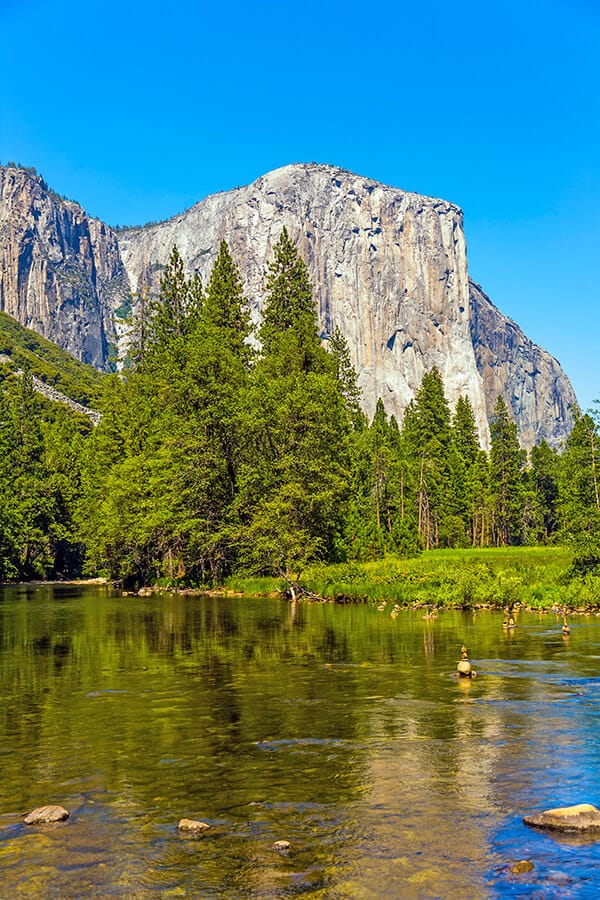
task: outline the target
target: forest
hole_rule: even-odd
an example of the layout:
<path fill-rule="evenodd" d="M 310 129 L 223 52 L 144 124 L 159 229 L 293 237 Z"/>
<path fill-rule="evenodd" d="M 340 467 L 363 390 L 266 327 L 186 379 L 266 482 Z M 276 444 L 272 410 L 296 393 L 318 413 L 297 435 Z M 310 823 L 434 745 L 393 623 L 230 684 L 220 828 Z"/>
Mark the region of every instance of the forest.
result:
<path fill-rule="evenodd" d="M 103 419 L 97 427 L 67 409 L 43 400 L 34 390 L 29 360 L 21 352 L 19 372 L 5 361 L 0 364 L 0 581 L 11 581 L 99 575 L 131 584 L 214 586 L 233 574 L 298 576 L 309 564 L 377 560 L 391 553 L 403 557 L 438 548 L 477 548 L 556 544 L 572 546 L 581 571 L 600 570 L 599 415 L 578 413 L 573 430 L 559 453 L 543 442 L 526 455 L 505 402 L 499 397 L 492 416 L 490 452 L 480 448 L 472 406 L 464 396 L 451 411 L 439 371 L 427 372 L 400 425 L 379 402 L 371 422 L 361 411 L 360 394 L 347 343 L 337 329 L 322 339 L 306 267 L 284 228 L 272 256 L 266 282 L 267 299 L 260 328 L 252 327 L 240 271 L 223 241 L 207 284 L 187 275 L 176 247 L 163 272 L 159 299 L 138 298 L 127 368 L 87 385 L 88 396 L 98 397 Z"/>

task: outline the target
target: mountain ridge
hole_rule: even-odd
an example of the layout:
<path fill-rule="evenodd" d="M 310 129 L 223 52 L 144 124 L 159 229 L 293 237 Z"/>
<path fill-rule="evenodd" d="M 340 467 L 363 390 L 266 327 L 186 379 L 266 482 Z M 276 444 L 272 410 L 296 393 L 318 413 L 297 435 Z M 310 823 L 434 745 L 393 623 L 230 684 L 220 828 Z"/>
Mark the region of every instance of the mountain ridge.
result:
<path fill-rule="evenodd" d="M 116 344 L 123 329 L 115 313 L 143 290 L 156 292 L 164 264 L 175 243 L 190 274 L 197 270 L 206 282 L 221 239 L 227 240 L 245 283 L 252 319 L 260 321 L 267 261 L 284 224 L 308 266 L 324 337 L 337 325 L 348 340 L 368 413 L 372 415 L 378 396 L 399 419 L 418 388 L 423 374 L 435 364 L 441 372 L 451 405 L 464 393 L 474 406 L 482 445 L 489 444 L 489 418 L 499 387 L 519 426 L 523 445 L 529 447 L 543 439 L 558 447 L 571 427 L 576 398 L 568 379 L 554 358 L 527 338 L 469 278 L 462 210 L 455 203 L 388 186 L 332 165 L 302 163 L 282 167 L 259 177 L 250 185 L 212 194 L 168 220 L 116 231 L 91 217 L 73 224 L 74 241 L 55 227 L 68 202 L 47 198 L 63 211 L 42 211 L 47 233 L 36 231 L 40 217 L 32 223 L 31 205 L 36 199 L 23 183 L 21 200 L 5 188 L 6 170 L 0 172 L 0 271 L 0 306 L 8 304 L 37 329 L 96 365 L 106 368 L 110 346 Z M 41 282 L 44 254 L 55 253 L 62 247 L 63 259 L 55 259 L 50 273 L 62 287 L 71 264 L 87 291 L 86 319 L 71 290 L 63 304 Z M 27 271 L 27 252 L 37 260 L 33 280 L 24 293 L 18 275 Z M 15 203 L 23 227 L 15 230 Z M 6 276 L 8 256 L 12 265 L 12 278 Z M 7 251 L 6 222 L 12 251 Z M 66 218 L 82 218 L 71 209 Z"/>

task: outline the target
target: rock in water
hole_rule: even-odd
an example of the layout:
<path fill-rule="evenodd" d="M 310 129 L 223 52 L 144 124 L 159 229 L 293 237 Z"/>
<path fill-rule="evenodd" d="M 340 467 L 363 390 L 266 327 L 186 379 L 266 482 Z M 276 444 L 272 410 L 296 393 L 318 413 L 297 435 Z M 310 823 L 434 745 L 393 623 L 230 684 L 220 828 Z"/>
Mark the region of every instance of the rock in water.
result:
<path fill-rule="evenodd" d="M 534 868 L 534 863 L 529 860 L 522 860 L 514 862 L 510 865 L 509 870 L 512 874 L 517 874 L 515 875 L 530 873 Z"/>
<path fill-rule="evenodd" d="M 291 843 L 286 840 L 279 840 L 274 842 L 273 848 L 278 851 L 288 851 L 291 847 Z"/>
<path fill-rule="evenodd" d="M 51 824 L 63 821 L 69 817 L 69 811 L 62 807 L 57 805 L 48 805 L 34 809 L 24 817 L 24 823 L 28 825 L 45 824 Z"/>
<path fill-rule="evenodd" d="M 567 807 L 557 808 L 525 816 L 523 820 L 525 824 L 539 828 L 567 833 L 600 833 L 600 810 L 591 804 L 583 803 Z"/>
<path fill-rule="evenodd" d="M 178 824 L 178 830 L 181 832 L 197 836 L 209 830 L 210 826 L 206 823 L 197 820 L 193 820 L 186 818 L 182 818 Z"/>
<path fill-rule="evenodd" d="M 472 666 L 468 659 L 461 659 L 457 665 L 457 672 L 459 676 L 464 677 L 471 677 L 473 673 Z"/>

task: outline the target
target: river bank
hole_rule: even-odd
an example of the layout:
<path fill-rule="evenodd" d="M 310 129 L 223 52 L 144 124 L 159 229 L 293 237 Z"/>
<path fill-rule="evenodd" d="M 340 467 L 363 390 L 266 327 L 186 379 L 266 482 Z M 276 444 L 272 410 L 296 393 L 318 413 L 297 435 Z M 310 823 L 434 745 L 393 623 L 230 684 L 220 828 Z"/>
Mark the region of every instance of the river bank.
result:
<path fill-rule="evenodd" d="M 560 609 L 583 612 L 600 608 L 600 576 L 591 574 L 577 578 L 572 571 L 572 551 L 563 547 L 520 547 L 505 548 L 429 551 L 410 559 L 390 556 L 378 561 L 309 567 L 296 579 L 297 583 L 312 594 L 331 602 L 370 602 L 377 605 L 389 603 L 408 608 L 527 608 L 537 610 Z M 231 577 L 222 590 L 255 595 L 290 591 L 286 580 Z"/>
<path fill-rule="evenodd" d="M 582 576 L 573 572 L 573 551 L 564 547 L 512 547 L 498 548 L 428 551 L 409 559 L 390 555 L 377 561 L 314 565 L 288 578 L 233 576 L 217 587 L 162 584 L 141 587 L 135 590 L 122 590 L 122 597 L 173 593 L 182 595 L 224 597 L 249 596 L 311 600 L 339 603 L 370 603 L 378 606 L 390 604 L 399 608 L 422 609 L 456 608 L 525 609 L 584 613 L 600 609 L 600 574 L 588 573 Z M 119 592 L 123 586 L 102 577 L 55 582 L 35 582 L 40 585 L 106 585 Z"/>

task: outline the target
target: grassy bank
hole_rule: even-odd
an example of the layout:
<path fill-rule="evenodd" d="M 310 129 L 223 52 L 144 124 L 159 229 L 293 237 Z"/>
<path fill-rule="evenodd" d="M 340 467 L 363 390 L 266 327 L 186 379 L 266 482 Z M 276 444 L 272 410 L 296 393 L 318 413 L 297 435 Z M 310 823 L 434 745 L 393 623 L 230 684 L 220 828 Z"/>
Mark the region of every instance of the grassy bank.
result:
<path fill-rule="evenodd" d="M 506 607 L 517 603 L 534 608 L 549 608 L 557 606 L 573 609 L 600 606 L 600 576 L 592 575 L 577 579 L 568 577 L 573 551 L 559 547 L 513 547 L 476 550 L 444 550 L 430 551 L 410 560 L 390 556 L 375 562 L 314 566 L 302 573 L 301 586 L 326 599 L 338 601 L 368 601 L 376 603 L 396 603 L 402 606 L 481 606 Z M 285 588 L 285 582 L 275 579 L 252 579 L 232 578 L 226 585 L 228 589 L 251 594 L 271 593 Z"/>

